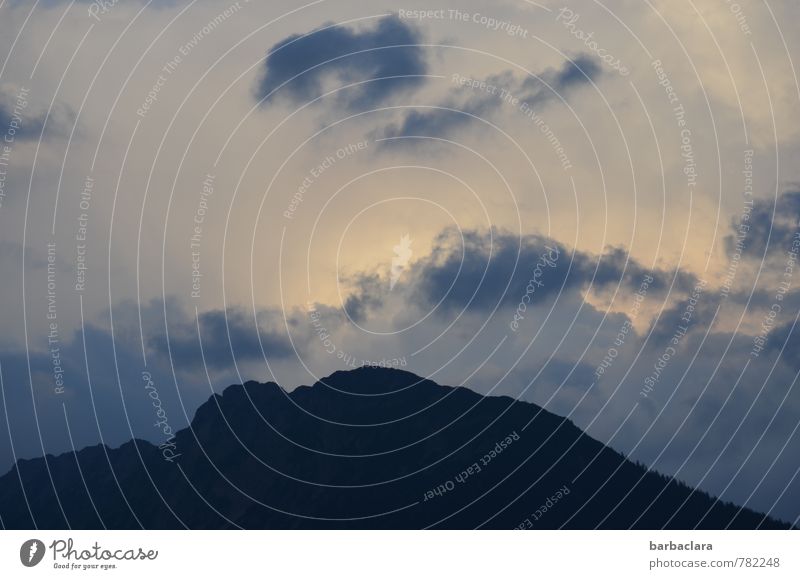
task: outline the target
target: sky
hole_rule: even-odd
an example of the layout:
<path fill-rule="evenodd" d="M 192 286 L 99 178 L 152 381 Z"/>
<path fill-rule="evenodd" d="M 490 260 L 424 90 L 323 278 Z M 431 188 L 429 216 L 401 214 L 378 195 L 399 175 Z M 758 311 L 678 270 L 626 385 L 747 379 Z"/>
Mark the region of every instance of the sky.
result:
<path fill-rule="evenodd" d="M 800 5 L 787 1 L 720 0 L 421 2 L 293 2 L 0 0 L 0 406 L 0 471 L 19 460 L 104 442 L 115 447 L 133 436 L 156 441 L 161 436 L 149 391 L 157 391 L 163 413 L 175 429 L 186 426 L 198 405 L 233 382 L 274 381 L 289 389 L 368 363 L 402 368 L 446 384 L 533 402 L 569 419 L 600 441 L 666 474 L 733 501 L 796 523 L 800 515 L 798 349 L 800 210 L 798 39 L 788 25 L 800 18 Z"/>

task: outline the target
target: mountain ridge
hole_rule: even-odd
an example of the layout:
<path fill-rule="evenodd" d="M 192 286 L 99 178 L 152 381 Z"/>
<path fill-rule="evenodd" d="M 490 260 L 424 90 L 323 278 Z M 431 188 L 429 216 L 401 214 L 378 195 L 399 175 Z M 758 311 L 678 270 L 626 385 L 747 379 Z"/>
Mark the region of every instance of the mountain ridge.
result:
<path fill-rule="evenodd" d="M 72 452 L 19 461 L 0 480 L 0 519 L 6 528 L 473 528 L 788 528 L 788 524 L 716 499 L 701 491 L 647 469 L 597 441 L 569 421 L 534 404 L 503 396 L 484 396 L 467 388 L 444 386 L 402 370 L 364 367 L 335 373 L 313 384 L 288 391 L 274 382 L 232 385 L 210 396 L 196 411 L 189 425 L 166 442 L 177 456 L 170 460 L 158 444 L 132 438 L 116 449 L 100 444 Z"/>

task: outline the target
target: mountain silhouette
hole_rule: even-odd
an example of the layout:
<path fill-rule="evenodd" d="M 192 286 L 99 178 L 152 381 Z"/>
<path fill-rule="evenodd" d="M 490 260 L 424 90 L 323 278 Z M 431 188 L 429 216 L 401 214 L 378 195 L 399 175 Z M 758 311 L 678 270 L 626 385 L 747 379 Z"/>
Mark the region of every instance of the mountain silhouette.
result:
<path fill-rule="evenodd" d="M 712 497 L 633 462 L 585 434 L 571 422 L 532 404 L 505 397 L 482 396 L 464 387 L 448 388 L 401 370 L 367 367 L 336 374 L 288 393 L 275 383 L 232 385 L 200 406 L 189 426 L 163 446 L 135 439 L 115 449 L 100 445 L 60 455 L 20 461 L 0 480 L 0 519 L 5 528 L 89 529 L 166 528 L 313 528 L 317 529 L 412 528 L 656 529 L 789 528 L 787 524 Z"/>

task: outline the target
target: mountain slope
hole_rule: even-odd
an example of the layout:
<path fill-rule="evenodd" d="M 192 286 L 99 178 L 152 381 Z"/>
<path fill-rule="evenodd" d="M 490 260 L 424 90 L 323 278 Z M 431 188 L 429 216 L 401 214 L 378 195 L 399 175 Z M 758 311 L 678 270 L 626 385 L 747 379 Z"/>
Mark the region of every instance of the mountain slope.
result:
<path fill-rule="evenodd" d="M 335 374 L 317 384 L 287 393 L 274 383 L 231 386 L 199 407 L 189 428 L 179 431 L 172 442 L 177 458 L 166 461 L 160 448 L 142 440 L 130 441 L 118 449 L 96 446 L 54 457 L 19 462 L 0 481 L 0 517 L 5 528 L 403 528 L 648 528 L 787 528 L 781 523 L 714 498 L 646 469 L 584 434 L 570 422 L 533 405 L 504 397 L 484 397 L 468 389 L 444 387 L 399 370 L 362 368 Z"/>

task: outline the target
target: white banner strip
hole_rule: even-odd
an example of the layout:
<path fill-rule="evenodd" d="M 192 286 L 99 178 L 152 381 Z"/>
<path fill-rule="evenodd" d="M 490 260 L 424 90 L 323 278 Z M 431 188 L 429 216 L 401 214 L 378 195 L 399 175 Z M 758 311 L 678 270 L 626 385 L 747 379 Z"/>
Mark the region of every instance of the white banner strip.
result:
<path fill-rule="evenodd" d="M 7 531 L 0 533 L 0 576 L 5 577 L 163 577 L 317 577 L 351 579 L 454 577 L 460 579 L 481 578 L 577 576 L 622 577 L 800 577 L 800 533 L 781 531 L 660 532 L 656 531 L 475 532 L 229 531 L 27 531 Z"/>

